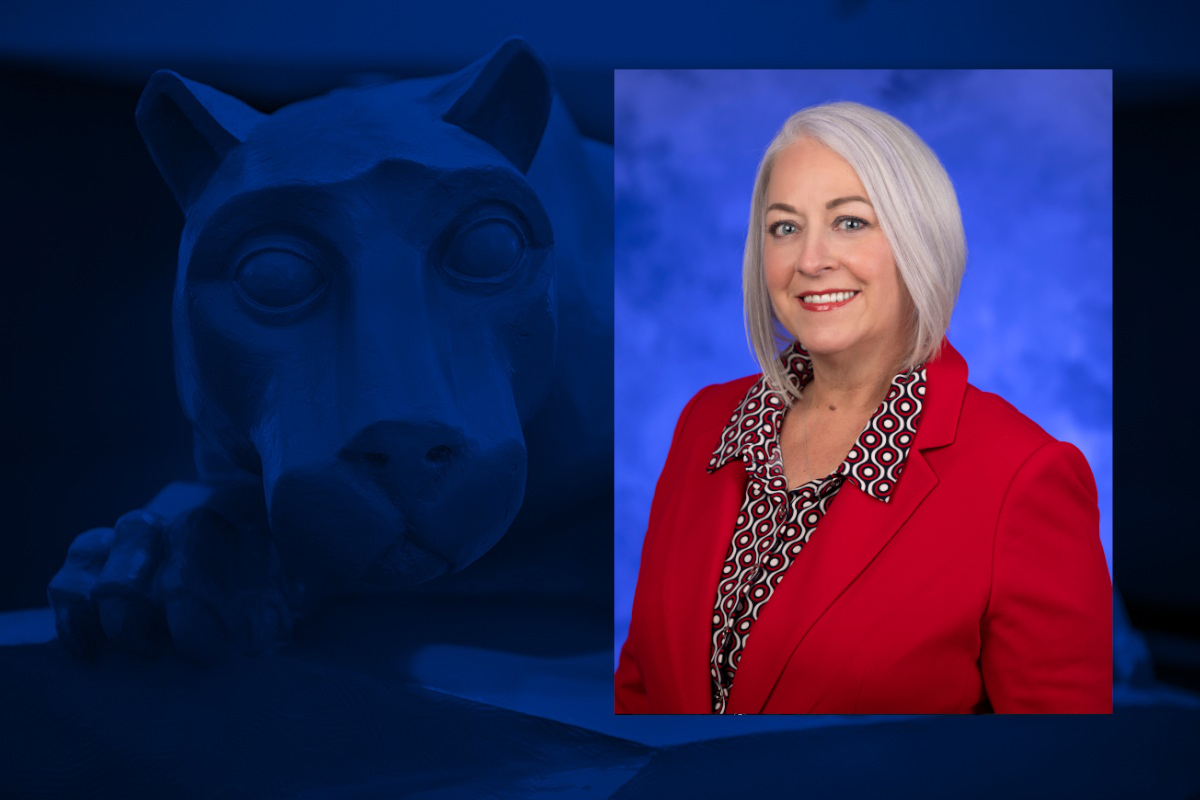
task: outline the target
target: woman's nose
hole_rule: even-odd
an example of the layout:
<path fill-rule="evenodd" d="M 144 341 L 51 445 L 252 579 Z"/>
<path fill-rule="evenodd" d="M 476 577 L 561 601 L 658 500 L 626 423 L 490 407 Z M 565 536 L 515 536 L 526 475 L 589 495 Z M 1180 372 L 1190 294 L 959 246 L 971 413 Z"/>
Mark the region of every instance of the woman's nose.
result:
<path fill-rule="evenodd" d="M 833 257 L 827 242 L 820 232 L 806 232 L 795 265 L 795 270 L 806 275 L 814 276 L 824 270 L 836 267 L 836 261 Z"/>

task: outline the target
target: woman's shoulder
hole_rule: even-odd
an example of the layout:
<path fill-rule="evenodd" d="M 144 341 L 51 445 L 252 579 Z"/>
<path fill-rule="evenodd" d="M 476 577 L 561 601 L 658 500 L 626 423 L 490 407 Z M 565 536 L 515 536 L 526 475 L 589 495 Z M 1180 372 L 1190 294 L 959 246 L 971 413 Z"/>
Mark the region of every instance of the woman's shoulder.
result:
<path fill-rule="evenodd" d="M 983 496 L 988 494 L 987 487 L 992 487 L 997 499 L 1011 495 L 1011 487 L 1037 486 L 1041 488 L 1072 486 L 1091 504 L 1095 504 L 1095 480 L 1085 455 L 1072 443 L 1058 440 L 999 395 L 981 390 L 967 383 L 952 446 L 926 451 L 925 457 L 943 479 L 965 481 L 962 485 Z"/>
<path fill-rule="evenodd" d="M 1010 438 L 1026 442 L 1035 448 L 1056 440 L 1035 422 L 999 395 L 979 389 L 968 382 L 964 398 L 960 426 L 983 426 L 995 433 L 1001 433 Z"/>
<path fill-rule="evenodd" d="M 985 463 L 999 474 L 1019 469 L 1036 454 L 1041 453 L 1037 461 L 1046 459 L 1087 464 L 1084 455 L 1071 443 L 1057 440 L 1036 422 L 999 395 L 981 389 L 969 382 L 966 360 L 944 340 L 940 356 L 929 365 L 927 406 L 919 427 L 930 429 L 918 434 L 918 446 L 932 444 L 935 449 L 928 454 L 936 460 L 976 464 Z"/>
<path fill-rule="evenodd" d="M 697 449 L 709 453 L 718 445 L 722 432 L 751 388 L 763 376 L 753 375 L 718 384 L 713 384 L 700 389 L 686 404 L 679 416 L 672 439 L 671 449 L 673 453 L 681 454 L 685 451 L 691 452 Z M 708 455 L 704 455 L 704 461 L 708 460 Z"/>
<path fill-rule="evenodd" d="M 721 427 L 725 425 L 746 396 L 750 389 L 763 375 L 757 374 L 736 379 L 723 383 L 709 385 L 701 389 L 690 399 L 680 416 L 679 426 L 707 426 L 719 423 Z"/>

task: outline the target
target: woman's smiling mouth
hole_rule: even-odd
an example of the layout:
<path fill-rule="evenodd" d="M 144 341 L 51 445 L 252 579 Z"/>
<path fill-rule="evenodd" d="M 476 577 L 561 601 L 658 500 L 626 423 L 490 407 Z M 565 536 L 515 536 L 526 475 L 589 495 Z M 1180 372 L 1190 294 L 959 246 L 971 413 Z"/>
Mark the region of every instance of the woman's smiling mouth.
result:
<path fill-rule="evenodd" d="M 861 292 L 850 290 L 837 290 L 829 292 L 802 295 L 797 298 L 802 308 L 809 311 L 827 311 L 844 305 L 852 301 Z"/>

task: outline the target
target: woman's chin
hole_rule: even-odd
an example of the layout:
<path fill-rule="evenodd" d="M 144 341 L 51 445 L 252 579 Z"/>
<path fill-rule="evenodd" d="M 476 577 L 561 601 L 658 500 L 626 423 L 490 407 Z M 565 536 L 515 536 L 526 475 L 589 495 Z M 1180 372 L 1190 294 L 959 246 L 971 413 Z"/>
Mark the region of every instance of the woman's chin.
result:
<path fill-rule="evenodd" d="M 885 334 L 855 330 L 826 328 L 806 331 L 804 335 L 797 337 L 801 345 L 811 356 L 822 359 L 830 359 L 861 358 L 874 359 L 885 354 L 898 357 L 903 353 L 906 340 L 904 333 Z"/>
<path fill-rule="evenodd" d="M 853 352 L 860 343 L 859 338 L 846 332 L 828 331 L 817 331 L 797 338 L 801 345 L 810 355 L 825 358 L 834 358 L 842 354 Z"/>

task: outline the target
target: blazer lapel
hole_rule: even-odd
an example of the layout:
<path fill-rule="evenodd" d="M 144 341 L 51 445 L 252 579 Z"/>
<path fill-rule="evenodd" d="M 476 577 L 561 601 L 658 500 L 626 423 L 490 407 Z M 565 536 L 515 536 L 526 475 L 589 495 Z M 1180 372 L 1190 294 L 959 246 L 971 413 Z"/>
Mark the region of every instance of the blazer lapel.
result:
<path fill-rule="evenodd" d="M 920 451 L 952 443 L 966 386 L 967 372 L 965 361 L 945 340 L 939 356 L 927 366 L 927 390 L 917 436 L 890 501 L 886 503 L 864 494 L 851 481 L 843 485 L 812 537 L 790 567 L 769 602 L 765 605 L 748 638 L 730 695 L 726 713 L 761 713 L 793 652 L 822 615 L 867 567 L 899 530 L 939 481 Z M 825 687 L 815 685 L 807 688 L 813 696 L 802 698 L 795 711 L 802 712 L 815 705 Z M 713 581 L 709 608 L 715 596 L 716 585 Z"/>
<path fill-rule="evenodd" d="M 711 680 L 709 669 L 711 653 L 712 620 L 721 568 L 728 550 L 745 491 L 747 476 L 741 461 L 734 461 L 699 479 L 694 490 L 684 495 L 679 501 L 687 506 L 677 512 L 682 530 L 671 538 L 672 545 L 666 561 L 672 565 L 668 577 L 662 584 L 663 619 L 667 622 L 665 634 L 675 697 L 670 706 L 680 713 L 712 713 Z"/>
<path fill-rule="evenodd" d="M 761 713 L 788 660 L 810 629 L 885 546 L 938 482 L 936 477 L 918 452 L 914 450 L 889 504 L 863 494 L 852 482 L 843 486 L 808 543 L 790 567 L 769 602 L 765 605 L 749 636 L 731 692 L 727 713 Z M 795 710 L 800 713 L 815 704 L 824 686 L 812 686 L 813 697 Z"/>

